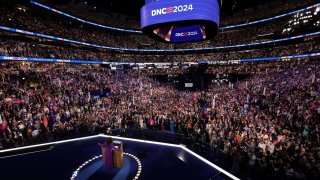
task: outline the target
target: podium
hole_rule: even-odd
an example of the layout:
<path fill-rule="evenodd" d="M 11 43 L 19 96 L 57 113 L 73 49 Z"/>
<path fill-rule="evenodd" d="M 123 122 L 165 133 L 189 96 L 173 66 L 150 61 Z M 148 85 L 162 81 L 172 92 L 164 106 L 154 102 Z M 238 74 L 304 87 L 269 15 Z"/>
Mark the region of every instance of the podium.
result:
<path fill-rule="evenodd" d="M 120 150 L 119 151 L 115 150 L 114 149 L 112 156 L 113 154 L 113 164 L 114 168 L 122 168 L 123 166 L 123 146 L 122 142 L 118 141 L 114 141 L 113 143 L 116 148 Z"/>

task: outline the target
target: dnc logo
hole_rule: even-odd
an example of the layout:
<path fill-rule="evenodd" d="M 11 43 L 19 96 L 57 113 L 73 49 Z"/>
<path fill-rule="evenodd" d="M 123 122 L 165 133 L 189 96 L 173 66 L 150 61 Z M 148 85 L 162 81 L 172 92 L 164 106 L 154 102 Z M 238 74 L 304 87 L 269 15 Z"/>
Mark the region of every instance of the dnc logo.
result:
<path fill-rule="evenodd" d="M 175 36 L 178 37 L 192 36 L 194 36 L 198 34 L 198 32 L 196 31 L 192 31 L 194 32 L 187 32 L 175 33 Z"/>
<path fill-rule="evenodd" d="M 157 9 L 156 10 L 152 10 L 151 13 L 152 16 L 164 15 L 167 14 L 183 12 L 192 11 L 193 9 L 193 5 L 191 4 L 187 5 L 173 6 L 170 7 Z"/>

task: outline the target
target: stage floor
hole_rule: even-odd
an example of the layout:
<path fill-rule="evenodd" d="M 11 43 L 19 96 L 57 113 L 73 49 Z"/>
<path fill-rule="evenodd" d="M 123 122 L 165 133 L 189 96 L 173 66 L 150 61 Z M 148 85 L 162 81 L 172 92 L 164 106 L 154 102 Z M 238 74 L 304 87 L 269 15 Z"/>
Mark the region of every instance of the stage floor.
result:
<path fill-rule="evenodd" d="M 101 143 L 105 141 L 106 137 L 93 137 L 88 139 L 56 144 L 53 148 L 38 152 L 27 154 L 23 154 L 15 156 L 9 156 L 0 158 L 1 179 L 5 180 L 8 179 L 37 179 L 46 180 L 50 179 L 59 180 L 69 179 L 77 168 L 86 161 L 93 157 L 101 154 L 101 150 L 97 143 Z M 198 180 L 203 179 L 223 179 L 219 174 L 220 172 L 181 148 L 168 146 L 129 141 L 127 140 L 118 140 L 123 142 L 124 152 L 137 156 L 140 160 L 142 165 L 142 171 L 139 179 L 157 179 L 161 180 L 168 179 L 194 179 Z M 96 167 L 93 167 L 91 174 L 86 174 L 86 178 L 80 177 L 84 174 L 80 172 L 76 179 L 112 179 L 116 177 L 122 177 L 118 175 L 119 169 L 113 170 L 109 172 L 105 172 L 103 168 L 101 158 L 96 162 Z M 130 169 L 129 174 L 126 179 L 132 179 L 132 174 L 136 173 L 137 168 L 136 163 L 131 161 L 126 158 Z"/>

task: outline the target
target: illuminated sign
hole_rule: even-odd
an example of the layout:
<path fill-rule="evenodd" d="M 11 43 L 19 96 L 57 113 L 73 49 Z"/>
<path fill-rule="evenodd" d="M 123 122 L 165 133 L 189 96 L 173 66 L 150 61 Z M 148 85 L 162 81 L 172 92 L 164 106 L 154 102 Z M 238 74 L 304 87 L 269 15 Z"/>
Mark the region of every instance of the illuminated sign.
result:
<path fill-rule="evenodd" d="M 151 10 L 151 16 L 163 15 L 167 14 L 183 12 L 192 11 L 193 9 L 193 5 L 191 4 L 187 5 L 185 5 L 173 6 L 165 8 L 153 10 Z"/>

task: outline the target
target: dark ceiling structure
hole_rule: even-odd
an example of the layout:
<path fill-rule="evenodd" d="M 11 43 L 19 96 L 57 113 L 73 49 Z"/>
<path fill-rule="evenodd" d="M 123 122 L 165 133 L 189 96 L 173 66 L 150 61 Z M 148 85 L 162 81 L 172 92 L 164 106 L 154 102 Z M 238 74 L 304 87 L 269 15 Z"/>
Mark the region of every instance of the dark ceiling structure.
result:
<path fill-rule="evenodd" d="M 145 0 L 58 0 L 60 1 L 54 0 L 46 0 L 48 1 L 53 5 L 61 5 L 69 3 L 73 1 L 75 3 L 86 2 L 89 6 L 96 7 L 95 9 L 98 11 L 110 13 L 118 13 L 123 14 L 134 17 L 139 17 L 140 15 L 140 8 L 145 4 Z M 229 14 L 229 15 L 238 11 L 241 11 L 247 8 L 256 8 L 261 5 L 274 2 L 276 1 L 279 2 L 279 1 L 279 0 L 221 0 L 222 2 L 222 7 L 221 11 L 222 15 Z M 280 1 L 284 2 L 288 1 L 290 0 L 280 0 Z"/>

